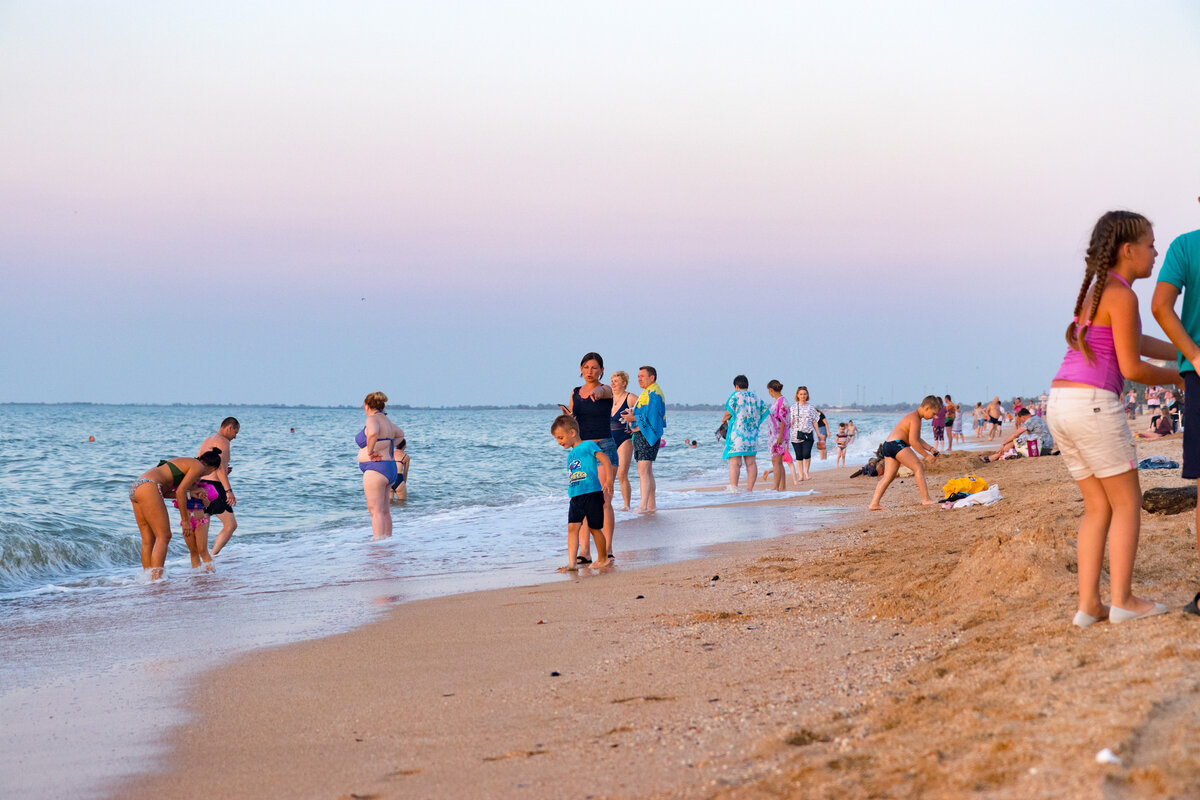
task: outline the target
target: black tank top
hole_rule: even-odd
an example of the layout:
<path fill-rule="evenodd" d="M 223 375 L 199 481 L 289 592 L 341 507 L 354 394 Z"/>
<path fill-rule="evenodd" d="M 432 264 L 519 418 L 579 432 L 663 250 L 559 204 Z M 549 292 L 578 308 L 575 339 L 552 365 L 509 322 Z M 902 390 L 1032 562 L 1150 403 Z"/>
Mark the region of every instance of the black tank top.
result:
<path fill-rule="evenodd" d="M 580 427 L 580 438 L 584 440 L 609 439 L 611 435 L 610 427 L 612 407 L 612 397 L 598 399 L 580 397 L 580 387 L 576 387 L 573 391 L 572 402 L 573 413 Z"/>

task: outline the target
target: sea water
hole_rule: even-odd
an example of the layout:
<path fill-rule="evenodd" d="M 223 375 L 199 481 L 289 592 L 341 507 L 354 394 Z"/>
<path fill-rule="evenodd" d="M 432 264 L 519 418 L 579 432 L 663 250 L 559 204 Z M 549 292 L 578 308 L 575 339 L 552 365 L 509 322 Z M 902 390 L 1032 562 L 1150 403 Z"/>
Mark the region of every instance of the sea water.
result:
<path fill-rule="evenodd" d="M 0 405 L 0 759 L 0 796 L 53 793 L 96 797 L 114 777 L 148 768 L 163 730 L 180 719 L 174 705 L 203 668 L 241 652 L 344 631 L 369 621 L 394 602 L 455 592 L 562 579 L 553 571 L 565 558 L 565 454 L 548 431 L 556 412 L 541 410 L 392 410 L 391 419 L 405 429 L 411 461 L 408 501 L 393 506 L 394 537 L 372 543 L 353 437 L 365 419 L 360 408 L 43 405 Z M 655 469 L 659 514 L 648 518 L 617 512 L 617 568 L 696 557 L 707 544 L 810 530 L 828 519 L 828 513 L 805 507 L 744 505 L 747 495 L 700 490 L 728 482 L 715 432 L 721 412 L 672 411 Z M 148 582 L 139 564 L 140 540 L 127 495 L 128 483 L 165 457 L 192 456 L 227 414 L 239 418 L 242 430 L 233 444 L 231 482 L 237 495 L 238 532 L 215 561 L 215 573 L 193 570 L 176 524 L 163 581 Z M 848 464 L 861 465 L 895 423 L 896 414 L 855 414 L 860 436 L 850 449 Z M 835 449 L 831 441 L 829 460 L 812 462 L 815 470 L 833 466 Z M 632 471 L 633 507 L 638 503 L 638 481 Z M 763 446 L 759 470 L 770 466 Z M 213 519 L 210 545 L 220 527 Z"/>

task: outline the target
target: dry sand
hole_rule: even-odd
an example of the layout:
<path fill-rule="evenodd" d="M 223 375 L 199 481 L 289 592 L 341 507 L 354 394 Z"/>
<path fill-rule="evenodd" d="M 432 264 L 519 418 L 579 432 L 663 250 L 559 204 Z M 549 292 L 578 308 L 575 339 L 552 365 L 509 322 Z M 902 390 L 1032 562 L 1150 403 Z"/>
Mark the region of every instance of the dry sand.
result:
<path fill-rule="evenodd" d="M 209 675 L 189 701 L 196 718 L 174 734 L 164 773 L 139 779 L 116 793 L 123 798 L 879 798 L 1125 798 L 1200 797 L 1200 633 L 1200 620 L 1178 612 L 1200 584 L 1191 513 L 1169 518 L 1145 515 L 1134 589 L 1173 608 L 1168 616 L 1079 630 L 1069 624 L 1076 606 L 1074 536 L 1083 504 L 1059 457 L 979 465 L 972 453 L 954 453 L 931 466 L 931 489 L 969 470 L 998 485 L 1006 499 L 992 507 L 951 510 L 920 506 L 912 479 L 892 485 L 884 512 L 851 511 L 837 526 L 820 532 L 726 546 L 712 558 L 670 565 L 583 575 L 570 582 L 463 595 L 400 605 L 382 621 L 344 635 L 253 654 Z M 876 481 L 818 472 L 820 495 L 784 502 L 865 507 Z M 1180 440 L 1174 437 L 1139 444 L 1139 455 L 1180 456 Z M 1142 472 L 1143 487 L 1186 484 L 1175 471 Z M 1109 747 L 1123 764 L 1098 764 L 1094 756 Z"/>

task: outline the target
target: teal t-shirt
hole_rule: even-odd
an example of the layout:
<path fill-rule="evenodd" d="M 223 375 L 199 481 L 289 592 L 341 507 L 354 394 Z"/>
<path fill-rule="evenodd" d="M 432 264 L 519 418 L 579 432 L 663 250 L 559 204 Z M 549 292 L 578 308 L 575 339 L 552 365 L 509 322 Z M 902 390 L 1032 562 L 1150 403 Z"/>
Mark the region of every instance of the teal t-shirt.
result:
<path fill-rule="evenodd" d="M 601 449 L 591 440 L 582 442 L 568 452 L 568 497 L 575 497 L 594 492 L 602 491 L 596 455 Z"/>
<path fill-rule="evenodd" d="M 1200 230 L 1178 236 L 1171 244 L 1164 259 L 1159 275 L 1158 282 L 1166 282 L 1182 291 L 1182 305 L 1180 318 L 1188 334 L 1195 340 L 1200 342 Z M 1177 358 L 1180 372 L 1194 371 L 1198 370 L 1180 353 Z"/>

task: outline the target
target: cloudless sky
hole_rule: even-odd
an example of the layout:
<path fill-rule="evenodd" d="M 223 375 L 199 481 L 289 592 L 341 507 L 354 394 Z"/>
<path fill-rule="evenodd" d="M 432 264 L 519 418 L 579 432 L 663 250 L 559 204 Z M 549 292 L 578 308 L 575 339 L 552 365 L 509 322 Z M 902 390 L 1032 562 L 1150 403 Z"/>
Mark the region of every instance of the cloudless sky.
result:
<path fill-rule="evenodd" d="M 761 394 L 768 379 L 809 385 L 818 403 L 904 400 L 947 391 L 964 401 L 1043 391 L 1058 367 L 1091 226 L 1109 208 L 1134 208 L 1155 221 L 1159 248 L 1200 224 L 1200 112 L 1193 85 L 1200 74 L 1200 6 L 1193 2 L 841 2 L 478 2 L 9 2 L 0 2 L 0 401 L 190 402 L 356 404 L 373 389 L 413 405 L 553 402 L 566 399 L 584 351 L 600 351 L 610 371 L 654 364 L 670 402 L 722 402 L 741 371 Z M 1158 333 L 1148 305 L 1154 282 L 1137 283 L 1147 332 Z"/>

